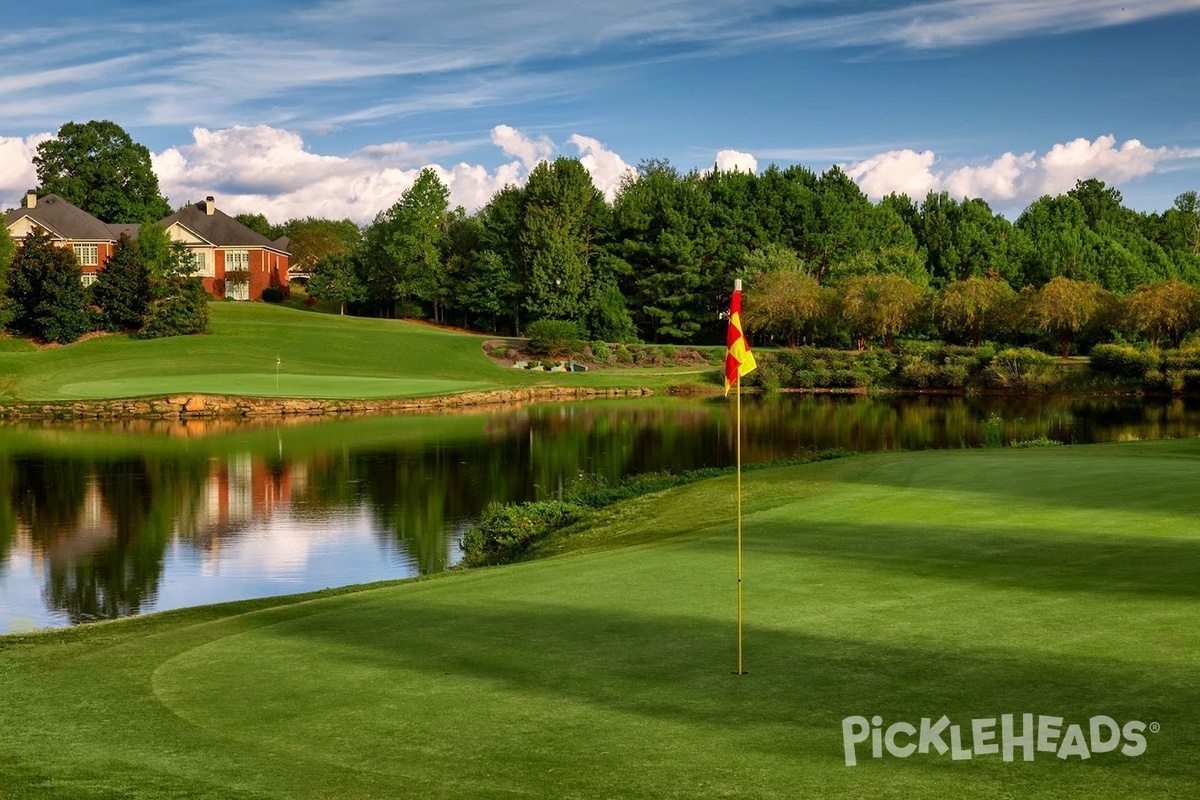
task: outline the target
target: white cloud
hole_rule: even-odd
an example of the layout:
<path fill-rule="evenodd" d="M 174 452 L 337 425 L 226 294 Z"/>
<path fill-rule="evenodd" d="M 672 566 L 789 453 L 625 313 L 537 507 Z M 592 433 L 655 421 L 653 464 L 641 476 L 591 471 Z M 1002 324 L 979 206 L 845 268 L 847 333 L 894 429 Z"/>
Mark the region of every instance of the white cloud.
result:
<path fill-rule="evenodd" d="M 0 210 L 17 206 L 25 191 L 35 188 L 38 182 L 35 168 L 32 162 L 38 144 L 54 137 L 52 133 L 40 133 L 25 137 L 8 137 L 0 136 Z"/>
<path fill-rule="evenodd" d="M 892 193 L 902 193 L 914 198 L 922 197 L 939 182 L 930 169 L 936 158 L 932 151 L 916 152 L 910 149 L 902 149 L 877 154 L 845 168 L 846 174 L 858 184 L 869 197 L 877 198 Z"/>
<path fill-rule="evenodd" d="M 502 124 L 494 127 L 491 132 L 491 141 L 508 156 L 518 158 L 527 170 L 532 170 L 537 163 L 549 157 L 556 149 L 554 143 L 544 135 L 535 140 L 527 136 L 518 130 L 507 125 Z"/>
<path fill-rule="evenodd" d="M 753 174 L 757 173 L 758 163 L 756 158 L 751 154 L 731 149 L 717 151 L 715 163 L 717 170 L 724 172 L 743 171 Z"/>
<path fill-rule="evenodd" d="M 945 191 L 956 197 L 981 197 L 991 203 L 1011 206 L 1027 204 L 1043 194 L 1061 194 L 1073 188 L 1077 180 L 1097 178 L 1109 184 L 1117 184 L 1148 175 L 1171 161 L 1195 156 L 1196 152 L 1168 147 L 1149 148 L 1133 138 L 1118 146 L 1113 135 L 1104 135 L 1092 141 L 1082 138 L 1054 145 L 1042 157 L 1032 152 L 1022 154 L 1006 153 L 987 164 L 944 170 L 935 169 L 937 158 L 932 151 L 895 150 L 876 155 L 845 167 L 846 174 L 853 178 L 870 198 L 876 199 L 893 192 L 906 194 L 919 201 L 928 191 Z"/>
<path fill-rule="evenodd" d="M 635 173 L 634 168 L 623 160 L 619 155 L 608 149 L 597 139 L 574 133 L 568 140 L 580 151 L 580 162 L 589 173 L 595 186 L 611 201 L 625 178 Z"/>
<path fill-rule="evenodd" d="M 262 213 L 277 223 L 293 217 L 315 216 L 352 219 L 363 224 L 397 201 L 425 166 L 433 169 L 450 190 L 450 204 L 475 212 L 505 185 L 523 185 L 532 166 L 555 152 L 555 145 L 545 136 L 534 138 L 506 125 L 493 128 L 493 141 L 512 161 L 490 168 L 475 163 L 439 164 L 434 158 L 455 152 L 458 146 L 443 141 L 423 145 L 401 142 L 374 144 L 348 156 L 327 156 L 311 152 L 302 137 L 294 132 L 265 125 L 252 127 L 238 126 L 220 130 L 194 128 L 191 142 L 151 155 L 162 191 L 176 207 L 212 195 L 225 213 Z M 597 187 L 611 199 L 622 178 L 634 170 L 623 159 L 593 138 L 577 134 L 570 137 Z"/>

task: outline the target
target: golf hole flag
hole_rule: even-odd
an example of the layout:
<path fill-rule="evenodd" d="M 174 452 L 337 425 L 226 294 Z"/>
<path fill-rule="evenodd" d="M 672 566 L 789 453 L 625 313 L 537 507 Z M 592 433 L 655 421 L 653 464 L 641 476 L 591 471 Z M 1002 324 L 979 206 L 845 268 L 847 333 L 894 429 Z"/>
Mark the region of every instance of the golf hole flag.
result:
<path fill-rule="evenodd" d="M 725 377 L 724 384 L 726 397 L 734 384 L 738 382 L 739 378 L 756 369 L 756 363 L 743 334 L 741 319 L 741 282 L 739 278 L 735 283 L 731 303 L 727 336 L 727 351 L 725 363 Z"/>

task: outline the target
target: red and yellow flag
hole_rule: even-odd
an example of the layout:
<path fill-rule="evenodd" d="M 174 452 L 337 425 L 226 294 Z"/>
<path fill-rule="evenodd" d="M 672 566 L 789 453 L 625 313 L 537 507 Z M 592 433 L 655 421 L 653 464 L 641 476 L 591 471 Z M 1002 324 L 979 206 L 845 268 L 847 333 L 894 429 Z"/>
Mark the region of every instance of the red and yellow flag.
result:
<path fill-rule="evenodd" d="M 743 334 L 741 319 L 741 280 L 736 280 L 731 302 L 727 335 L 727 353 L 725 363 L 725 379 L 724 383 L 726 396 L 739 378 L 756 369 L 756 363 Z"/>

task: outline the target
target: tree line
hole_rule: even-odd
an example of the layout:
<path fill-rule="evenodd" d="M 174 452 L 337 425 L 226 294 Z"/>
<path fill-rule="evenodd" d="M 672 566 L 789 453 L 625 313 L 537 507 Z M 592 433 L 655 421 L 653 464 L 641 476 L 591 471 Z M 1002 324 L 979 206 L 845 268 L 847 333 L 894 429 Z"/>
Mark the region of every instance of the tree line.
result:
<path fill-rule="evenodd" d="M 343 312 L 383 316 L 417 316 L 482 331 L 517 335 L 533 320 L 571 320 L 583 338 L 603 341 L 707 344 L 723 342 L 723 316 L 734 277 L 746 279 L 746 327 L 757 344 L 813 343 L 858 348 L 909 334 L 971 343 L 988 336 L 1023 343 L 1040 336 L 1066 348 L 1106 334 L 1176 342 L 1196 323 L 1194 287 L 1200 286 L 1200 199 L 1195 191 L 1185 192 L 1163 213 L 1143 213 L 1124 207 L 1120 192 L 1096 179 L 1081 180 L 1068 193 L 1036 199 L 1012 222 L 981 200 L 931 192 L 920 200 L 894 194 L 873 203 L 838 166 L 818 174 L 802 166 L 770 167 L 758 174 L 721 170 L 681 172 L 665 160 L 644 161 L 608 202 L 578 159 L 539 162 L 523 186 L 506 186 L 474 215 L 449 206 L 449 190 L 433 169 L 425 169 L 397 201 L 362 228 L 350 220 L 296 219 L 274 226 L 261 214 L 239 214 L 238 220 L 271 239 L 288 235 L 292 269 L 310 274 L 309 295 L 336 303 Z M 146 222 L 166 210 L 146 150 L 112 122 L 63 125 L 57 138 L 39 145 L 36 162 L 42 193 L 52 191 L 108 222 Z M 115 174 L 129 189 L 113 194 Z M 0 240 L 0 271 L 5 267 L 5 244 Z"/>
<path fill-rule="evenodd" d="M 538 164 L 523 187 L 507 186 L 474 216 L 448 206 L 449 192 L 433 170 L 424 170 L 410 189 L 365 227 L 356 243 L 344 238 L 337 252 L 316 257 L 308 292 L 359 314 L 418 316 L 488 332 L 519 333 L 534 319 L 572 319 L 586 339 L 716 344 L 724 336 L 722 316 L 734 277 L 746 279 L 746 325 L 760 344 L 818 344 L 861 348 L 871 340 L 886 345 L 903 331 L 971 344 L 989 336 L 1024 341 L 1041 334 L 1062 348 L 1101 330 L 1174 343 L 1196 323 L 1196 286 L 1200 284 L 1200 203 L 1195 192 L 1186 192 L 1164 213 L 1144 214 L 1124 207 L 1119 191 L 1095 179 L 1079 181 L 1067 194 L 1039 198 L 1012 223 L 979 199 L 958 199 L 932 192 L 919 202 L 898 194 L 874 203 L 836 166 L 819 175 L 801 166 L 751 173 L 713 171 L 682 174 L 665 161 L 644 162 L 608 203 L 578 160 L 562 158 Z"/>

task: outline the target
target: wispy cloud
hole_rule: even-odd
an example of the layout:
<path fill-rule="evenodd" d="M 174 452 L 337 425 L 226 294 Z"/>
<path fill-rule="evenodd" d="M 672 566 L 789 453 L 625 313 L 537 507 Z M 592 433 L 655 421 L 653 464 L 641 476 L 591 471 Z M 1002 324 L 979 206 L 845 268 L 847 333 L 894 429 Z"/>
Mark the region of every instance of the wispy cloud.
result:
<path fill-rule="evenodd" d="M 625 0 L 580 4 L 527 0 L 467 0 L 452 4 L 431 0 L 396 3 L 379 0 L 329 0 L 307 9 L 267 16 L 254 3 L 213 16 L 201 7 L 175 4 L 171 19 L 138 20 L 131 9 L 53 28 L 34 22 L 0 35 L 0 118 L 40 126 L 61 123 L 63 104 L 53 98 L 69 94 L 75 101 L 70 118 L 118 117 L 134 125 L 287 123 L 312 128 L 332 124 L 350 125 L 461 108 L 489 108 L 569 97 L 588 81 L 618 83 L 624 71 L 654 61 L 715 56 L 758 50 L 841 48 L 887 52 L 925 52 L 1119 25 L 1200 10 L 1200 0 L 935 0 L 913 3 L 891 1 L 848 12 L 845 5 L 814 0 L 778 0 L 766 3 L 730 3 L 719 0 Z M 127 91 L 125 102 L 112 106 L 114 87 Z M 47 101 L 42 114 L 34 101 Z"/>

